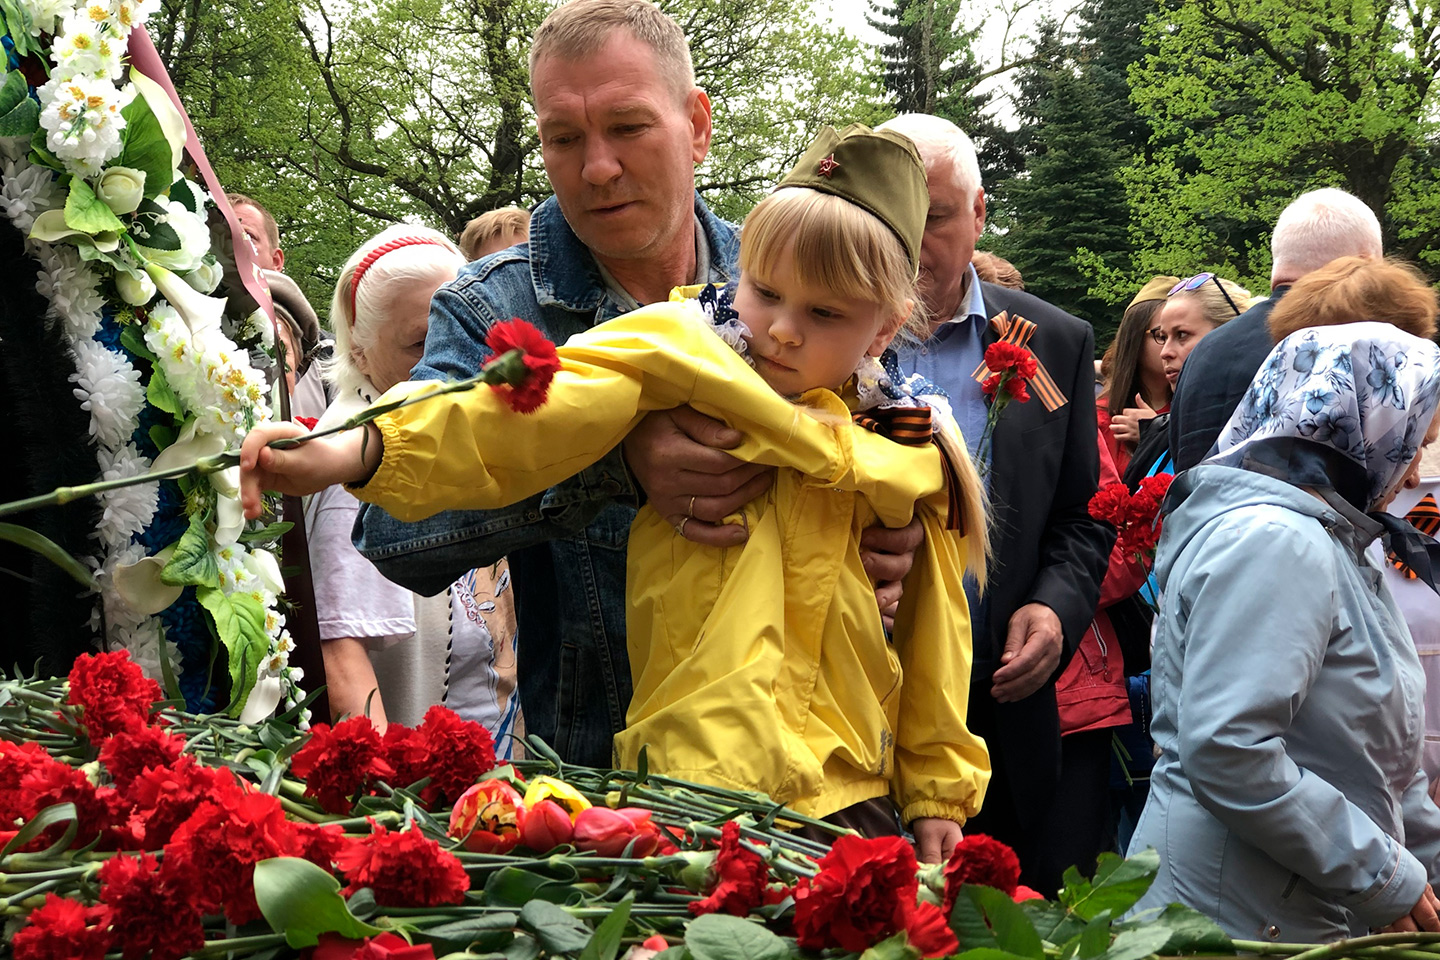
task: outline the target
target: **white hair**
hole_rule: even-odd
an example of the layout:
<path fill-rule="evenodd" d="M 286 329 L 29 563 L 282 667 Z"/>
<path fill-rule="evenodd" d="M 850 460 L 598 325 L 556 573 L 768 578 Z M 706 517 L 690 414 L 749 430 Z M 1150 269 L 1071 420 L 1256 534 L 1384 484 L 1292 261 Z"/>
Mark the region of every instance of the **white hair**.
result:
<path fill-rule="evenodd" d="M 452 280 L 466 261 L 457 246 L 445 235 L 426 227 L 398 223 L 370 238 L 348 258 L 338 279 L 331 305 L 330 320 L 335 339 L 333 355 L 322 367 L 323 378 L 337 387 L 341 395 L 366 388 L 368 381 L 357 365 L 357 357 L 376 344 L 380 327 L 387 321 L 397 282 Z M 358 289 L 353 288 L 353 277 L 361 262 L 381 246 L 401 238 L 414 238 L 425 241 L 398 247 L 374 259 L 364 273 Z"/>
<path fill-rule="evenodd" d="M 877 129 L 894 131 L 912 139 L 925 165 L 928 175 L 939 160 L 949 159 L 953 166 L 955 182 L 966 197 L 973 197 L 982 186 L 981 177 L 975 147 L 968 135 L 952 122 L 933 115 L 912 113 L 897 116 L 880 125 Z"/>
<path fill-rule="evenodd" d="M 1294 280 L 1342 256 L 1365 256 L 1380 260 L 1383 256 L 1380 222 L 1371 208 L 1355 196 L 1336 188 L 1324 188 L 1305 193 L 1290 203 L 1278 218 L 1271 240 L 1272 261 L 1272 282 Z"/>

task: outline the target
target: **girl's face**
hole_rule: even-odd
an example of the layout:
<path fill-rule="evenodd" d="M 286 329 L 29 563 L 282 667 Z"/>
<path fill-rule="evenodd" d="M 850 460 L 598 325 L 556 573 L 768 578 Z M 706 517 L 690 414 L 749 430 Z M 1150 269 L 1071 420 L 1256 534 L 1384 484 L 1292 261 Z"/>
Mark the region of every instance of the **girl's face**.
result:
<path fill-rule="evenodd" d="M 1154 339 L 1160 348 L 1159 356 L 1166 379 L 1173 389 L 1185 360 L 1189 353 L 1202 338 L 1214 329 L 1213 325 L 1203 317 L 1200 301 L 1188 298 L 1168 300 L 1158 315 Z"/>
<path fill-rule="evenodd" d="M 734 307 L 751 332 L 748 344 L 758 374 L 778 393 L 791 397 L 817 387 L 837 389 L 847 381 L 864 355 L 879 355 L 895 335 L 902 318 L 875 302 L 835 295 L 830 291 L 800 283 L 794 274 L 792 250 L 789 246 L 763 276 L 755 272 L 742 273 Z"/>
<path fill-rule="evenodd" d="M 447 279 L 437 276 L 432 279 L 418 279 L 395 282 L 388 301 L 384 320 L 380 322 L 375 342 L 357 357 L 357 366 L 381 393 L 409 378 L 411 370 L 423 356 L 431 298 Z"/>

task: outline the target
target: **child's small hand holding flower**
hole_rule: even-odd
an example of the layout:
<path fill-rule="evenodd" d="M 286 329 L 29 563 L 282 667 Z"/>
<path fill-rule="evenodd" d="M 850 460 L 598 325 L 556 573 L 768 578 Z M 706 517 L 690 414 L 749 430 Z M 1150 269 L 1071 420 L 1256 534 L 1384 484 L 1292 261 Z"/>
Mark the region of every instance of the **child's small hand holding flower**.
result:
<path fill-rule="evenodd" d="M 308 435 L 310 431 L 295 422 L 271 422 L 255 427 L 245 438 L 240 451 L 240 495 L 246 518 L 255 519 L 262 513 L 264 492 L 270 489 L 288 495 L 307 495 L 335 484 L 359 482 L 370 476 L 379 464 L 383 449 L 379 430 L 371 424 L 330 436 L 316 438 L 292 449 L 278 449 L 268 446 L 273 441 Z"/>

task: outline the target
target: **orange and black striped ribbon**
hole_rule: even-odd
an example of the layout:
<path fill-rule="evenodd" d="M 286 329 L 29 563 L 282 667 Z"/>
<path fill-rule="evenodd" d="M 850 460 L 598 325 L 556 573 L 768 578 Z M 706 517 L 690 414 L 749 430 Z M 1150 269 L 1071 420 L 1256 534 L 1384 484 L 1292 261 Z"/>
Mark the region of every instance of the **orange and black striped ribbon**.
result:
<path fill-rule="evenodd" d="M 939 447 L 933 431 L 932 412 L 929 407 L 888 407 L 862 411 L 852 414 L 856 424 L 902 445 L 918 446 L 933 442 Z M 948 500 L 947 528 L 964 534 L 962 510 L 959 498 L 959 477 L 947 454 L 941 447 L 939 453 L 945 475 Z"/>
<path fill-rule="evenodd" d="M 1405 519 L 1420 532 L 1435 539 L 1440 532 L 1440 505 L 1438 505 L 1434 494 L 1426 494 L 1407 514 Z M 1387 558 L 1391 565 L 1408 579 L 1416 579 L 1418 574 L 1392 551 L 1387 551 Z"/>
<path fill-rule="evenodd" d="M 1035 324 L 1020 316 L 1012 318 L 1003 311 L 989 321 L 990 325 L 999 335 L 999 340 L 1028 348 L 1028 343 L 1037 328 Z M 1069 402 L 1037 356 L 1038 373 L 1028 381 L 1029 388 L 1041 401 L 1047 411 L 1053 411 Z M 975 380 L 983 384 L 992 374 L 983 359 L 972 375 Z"/>

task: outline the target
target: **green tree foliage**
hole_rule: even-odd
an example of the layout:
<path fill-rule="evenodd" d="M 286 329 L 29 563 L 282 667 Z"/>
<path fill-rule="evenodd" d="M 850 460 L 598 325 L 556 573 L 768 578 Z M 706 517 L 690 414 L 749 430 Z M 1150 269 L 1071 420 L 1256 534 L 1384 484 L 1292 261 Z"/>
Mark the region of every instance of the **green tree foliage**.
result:
<path fill-rule="evenodd" d="M 1155 52 L 1131 71 L 1132 95 L 1140 116 L 1153 126 L 1152 157 L 1137 159 L 1124 175 L 1132 211 L 1133 270 L 1129 277 L 1096 271 L 1113 288 L 1152 273 L 1190 274 L 1206 268 L 1239 278 L 1258 293 L 1268 289 L 1270 229 L 1281 210 L 1297 193 L 1323 186 L 1338 186 L 1364 199 L 1381 217 L 1388 252 L 1440 267 L 1440 184 L 1437 180 L 1434 82 L 1440 66 L 1440 6 L 1407 0 L 1196 0 L 1165 5 L 1152 19 L 1145 33 Z"/>
<path fill-rule="evenodd" d="M 550 193 L 540 160 L 528 87 L 528 40 L 555 0 L 385 0 L 358 6 L 333 0 L 236 0 L 228 5 L 166 0 L 152 30 L 222 181 L 268 205 L 279 223 L 290 272 L 322 312 L 344 258 L 365 238 L 392 221 L 423 222 L 455 235 L 473 215 L 508 204 L 534 205 Z M 712 97 L 716 132 L 710 156 L 697 173 L 697 183 L 711 206 L 730 218 L 742 216 L 800 153 L 821 123 L 876 122 L 883 117 L 871 51 L 824 21 L 809 0 L 674 0 L 663 5 L 685 28 L 695 60 L 697 81 Z"/>

